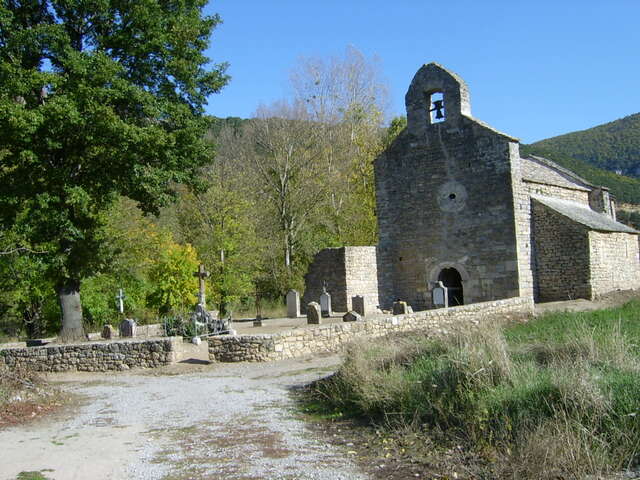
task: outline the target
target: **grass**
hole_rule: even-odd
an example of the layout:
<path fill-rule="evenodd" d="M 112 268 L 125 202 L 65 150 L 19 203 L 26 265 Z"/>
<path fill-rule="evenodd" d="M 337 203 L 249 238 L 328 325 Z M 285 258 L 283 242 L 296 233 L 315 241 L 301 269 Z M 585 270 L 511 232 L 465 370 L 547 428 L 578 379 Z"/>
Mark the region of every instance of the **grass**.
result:
<path fill-rule="evenodd" d="M 633 301 L 619 308 L 594 312 L 551 314 L 527 323 L 503 326 L 484 320 L 480 328 L 439 339 L 401 337 L 395 341 L 369 342 L 356 345 L 348 351 L 345 362 L 337 374 L 314 385 L 306 409 L 316 415 L 358 417 L 388 430 L 419 431 L 444 448 L 458 444 L 482 456 L 494 476 L 501 478 L 580 478 L 588 474 L 603 474 L 637 467 L 640 457 L 640 301 Z"/>

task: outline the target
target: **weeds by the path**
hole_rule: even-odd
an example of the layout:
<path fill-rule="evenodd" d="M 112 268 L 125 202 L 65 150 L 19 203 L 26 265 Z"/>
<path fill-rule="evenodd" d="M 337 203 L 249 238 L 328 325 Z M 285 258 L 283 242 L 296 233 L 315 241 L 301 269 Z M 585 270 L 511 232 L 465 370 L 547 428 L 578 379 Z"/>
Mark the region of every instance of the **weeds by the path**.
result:
<path fill-rule="evenodd" d="M 61 406 L 65 399 L 62 393 L 52 388 L 35 372 L 26 368 L 9 369 L 5 366 L 0 366 L 0 428 L 35 418 L 56 409 Z"/>
<path fill-rule="evenodd" d="M 389 429 L 410 427 L 429 436 L 429 441 L 441 446 L 463 445 L 486 460 L 493 475 L 502 478 L 581 478 L 588 474 L 598 474 L 634 468 L 640 457 L 640 302 L 634 301 L 620 308 L 586 313 L 554 314 L 526 323 L 502 327 L 485 318 L 479 328 L 462 332 L 447 338 L 405 337 L 392 341 L 368 342 L 356 345 L 348 352 L 345 363 L 338 373 L 314 386 L 312 404 L 323 413 L 362 417 Z"/>

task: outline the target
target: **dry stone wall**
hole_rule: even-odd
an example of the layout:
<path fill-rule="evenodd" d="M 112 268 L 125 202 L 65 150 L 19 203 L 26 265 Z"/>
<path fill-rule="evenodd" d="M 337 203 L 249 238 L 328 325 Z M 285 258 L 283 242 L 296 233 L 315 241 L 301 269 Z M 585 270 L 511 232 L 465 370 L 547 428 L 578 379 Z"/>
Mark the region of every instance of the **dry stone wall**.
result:
<path fill-rule="evenodd" d="M 127 370 L 131 368 L 155 368 L 175 362 L 177 352 L 182 341 L 182 337 L 170 337 L 141 340 L 128 340 L 105 342 L 93 342 L 63 345 L 48 345 L 40 347 L 0 349 L 0 365 L 5 365 L 10 368 L 19 367 L 29 367 L 36 371 L 47 372 L 78 371 L 116 371 Z"/>
<path fill-rule="evenodd" d="M 441 309 L 423 311 L 404 315 L 370 318 L 363 321 L 332 324 L 275 334 L 230 336 L 218 336 L 208 338 L 210 361 L 231 362 L 241 361 L 256 362 L 287 359 L 320 352 L 337 352 L 358 338 L 369 338 L 385 336 L 394 333 L 418 331 L 429 334 L 442 334 L 452 327 L 468 324 L 476 324 L 481 321 L 489 320 L 492 315 L 507 314 L 530 314 L 534 311 L 532 298 L 514 298 Z"/>

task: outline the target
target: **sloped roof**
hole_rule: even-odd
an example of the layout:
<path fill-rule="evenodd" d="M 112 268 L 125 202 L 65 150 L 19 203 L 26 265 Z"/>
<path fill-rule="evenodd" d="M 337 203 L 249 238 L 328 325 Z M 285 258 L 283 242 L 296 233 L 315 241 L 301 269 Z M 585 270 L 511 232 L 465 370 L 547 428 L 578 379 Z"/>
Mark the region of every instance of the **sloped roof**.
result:
<path fill-rule="evenodd" d="M 596 187 L 593 184 L 588 182 L 583 178 L 579 176 L 570 170 L 561 166 L 547 158 L 536 155 L 527 155 L 526 157 L 522 157 L 523 160 L 534 161 L 540 165 L 554 170 L 559 174 L 563 176 L 567 179 L 589 189 Z M 535 171 L 529 170 L 531 171 L 523 172 L 523 179 L 526 180 L 537 181 L 542 183 L 546 183 L 545 181 L 538 178 Z M 610 190 L 606 187 L 599 187 L 605 190 Z"/>
<path fill-rule="evenodd" d="M 609 232 L 640 233 L 634 229 L 616 221 L 608 216 L 593 210 L 586 205 L 576 202 L 538 195 L 530 195 L 533 199 L 548 207 L 564 216 L 593 230 Z"/>

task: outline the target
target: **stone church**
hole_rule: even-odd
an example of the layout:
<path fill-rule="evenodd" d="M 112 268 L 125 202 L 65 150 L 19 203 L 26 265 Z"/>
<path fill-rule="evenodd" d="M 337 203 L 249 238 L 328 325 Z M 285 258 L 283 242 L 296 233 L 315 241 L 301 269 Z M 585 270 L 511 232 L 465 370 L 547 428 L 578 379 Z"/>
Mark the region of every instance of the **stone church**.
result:
<path fill-rule="evenodd" d="M 417 70 L 406 95 L 407 127 L 375 162 L 375 170 L 379 237 L 375 266 L 369 253 L 366 273 L 361 262 L 357 274 L 358 280 L 349 278 L 349 270 L 332 256 L 320 253 L 310 268 L 306 279 L 308 292 L 316 291 L 318 282 L 327 282 L 331 291 L 331 278 L 319 279 L 319 273 L 342 271 L 340 285 L 358 284 L 365 277 L 377 279 L 377 286 L 370 281 L 364 294 L 383 308 L 388 308 L 397 299 L 405 300 L 417 310 L 432 308 L 431 291 L 439 280 L 449 288 L 449 305 L 464 304 L 529 295 L 538 301 L 592 298 L 611 291 L 634 289 L 640 287 L 640 264 L 637 231 L 616 221 L 614 201 L 607 188 L 594 185 L 545 158 L 520 155 L 518 139 L 499 131 L 472 117 L 469 90 L 460 77 L 437 64 L 431 63 Z M 350 309 L 348 294 L 344 303 L 334 308 Z"/>

